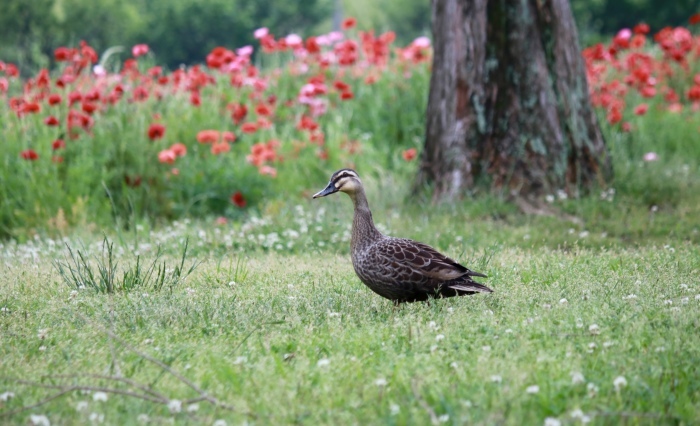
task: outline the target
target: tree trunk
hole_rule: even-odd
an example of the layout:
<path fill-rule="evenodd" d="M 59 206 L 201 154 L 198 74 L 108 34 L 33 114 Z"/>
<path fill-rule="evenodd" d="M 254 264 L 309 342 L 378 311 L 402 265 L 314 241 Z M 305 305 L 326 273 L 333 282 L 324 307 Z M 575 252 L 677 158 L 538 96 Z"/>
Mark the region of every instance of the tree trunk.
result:
<path fill-rule="evenodd" d="M 510 196 L 530 198 L 564 190 L 573 195 L 596 184 L 604 184 L 612 175 L 611 163 L 596 118 L 589 101 L 585 69 L 568 0 L 432 0 L 434 55 L 427 116 L 426 138 L 418 179 L 419 184 L 433 184 L 435 198 L 451 199 L 484 183 Z"/>

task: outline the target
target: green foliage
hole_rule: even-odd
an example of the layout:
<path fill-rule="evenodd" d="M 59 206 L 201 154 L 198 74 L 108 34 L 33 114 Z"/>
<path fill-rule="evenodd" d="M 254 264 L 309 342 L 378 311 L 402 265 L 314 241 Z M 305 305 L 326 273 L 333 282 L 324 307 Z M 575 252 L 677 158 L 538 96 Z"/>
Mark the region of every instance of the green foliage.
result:
<path fill-rule="evenodd" d="M 625 249 L 566 247 L 561 249 L 515 248 L 501 242 L 501 234 L 485 234 L 462 255 L 462 244 L 472 236 L 453 219 L 453 227 L 437 247 L 471 267 L 487 273 L 495 293 L 394 307 L 367 289 L 355 275 L 347 255 L 336 255 L 337 244 L 293 254 L 246 252 L 247 279 L 231 283 L 235 262 L 241 255 L 210 250 L 205 237 L 194 240 L 207 261 L 188 278 L 188 290 L 179 285 L 170 292 L 133 291 L 110 299 L 87 289 L 72 293 L 49 262 L 62 249 L 40 241 L 0 250 L 4 271 L 0 278 L 0 320 L 5 344 L 0 347 L 2 391 L 15 394 L 4 402 L 0 416 L 44 400 L 68 385 L 127 389 L 135 383 L 146 385 L 132 390 L 183 402 L 199 395 L 185 383 L 146 362 L 143 355 L 159 360 L 217 399 L 235 407 L 225 411 L 204 401 L 195 406 L 172 410 L 164 403 L 110 393 L 106 402 L 77 388 L 28 412 L 2 417 L 5 424 L 26 424 L 30 414 L 47 416 L 52 424 L 82 424 L 104 415 L 105 424 L 135 424 L 141 421 L 210 424 L 221 418 L 229 424 L 430 424 L 433 418 L 458 424 L 543 425 L 547 417 L 578 424 L 584 415 L 594 424 L 694 423 L 700 410 L 697 364 L 700 341 L 697 332 L 700 255 L 697 246 L 669 237 L 667 247 L 652 245 Z M 434 245 L 450 215 L 434 213 L 402 216 L 398 236 L 415 236 L 413 224 L 421 225 L 424 241 Z M 515 233 L 531 232 L 533 239 L 553 232 L 547 224 L 509 228 Z M 196 229 L 184 226 L 163 249 L 167 252 L 178 252 L 177 241 Z M 33 253 L 36 269 L 28 273 L 24 253 Z M 275 230 L 280 234 L 295 221 L 289 215 Z M 114 249 L 128 251 L 137 241 L 128 239 Z M 327 227 L 340 217 L 329 215 L 318 222 Z M 471 221 L 476 230 L 490 226 L 486 221 Z M 143 251 L 144 259 L 152 259 L 156 247 Z M 109 373 L 122 379 L 121 384 L 103 377 Z M 25 382 L 62 386 L 54 390 Z M 207 234 L 214 235 L 220 228 L 205 227 Z M 258 231 L 243 232 L 242 240 Z M 88 245 L 99 253 L 99 243 Z"/>
<path fill-rule="evenodd" d="M 185 268 L 189 238 L 185 242 L 179 264 L 172 268 L 164 261 L 160 262 L 163 254 L 159 246 L 150 265 L 143 265 L 141 255 L 137 255 L 134 263 L 124 268 L 120 269 L 113 243 L 105 237 L 102 243 L 102 251 L 101 256 L 94 256 L 95 267 L 84 250 L 74 250 L 67 244 L 68 256 L 65 261 L 55 260 L 54 265 L 62 280 L 71 288 L 75 290 L 91 289 L 97 293 L 111 294 L 116 293 L 126 293 L 134 290 L 158 292 L 165 288 L 172 292 L 174 287 L 188 277 L 198 265 L 195 260 L 189 268 Z"/>

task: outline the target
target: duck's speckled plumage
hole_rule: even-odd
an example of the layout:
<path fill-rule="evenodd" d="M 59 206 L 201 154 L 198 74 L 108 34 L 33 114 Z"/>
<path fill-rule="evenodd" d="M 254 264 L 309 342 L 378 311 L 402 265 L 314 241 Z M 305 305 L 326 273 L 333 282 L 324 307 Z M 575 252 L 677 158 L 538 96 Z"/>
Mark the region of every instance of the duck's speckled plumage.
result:
<path fill-rule="evenodd" d="M 314 198 L 325 196 L 340 191 L 347 193 L 352 199 L 354 206 L 354 216 L 352 229 L 351 252 L 353 267 L 360 280 L 376 293 L 396 303 L 422 301 L 432 297 L 449 297 L 492 292 L 488 287 L 474 281 L 472 277 L 485 277 L 485 275 L 472 271 L 429 246 L 412 240 L 392 237 L 384 235 L 375 227 L 362 184 L 356 172 L 350 169 L 341 169 L 333 174 L 327 187 L 315 195 Z"/>

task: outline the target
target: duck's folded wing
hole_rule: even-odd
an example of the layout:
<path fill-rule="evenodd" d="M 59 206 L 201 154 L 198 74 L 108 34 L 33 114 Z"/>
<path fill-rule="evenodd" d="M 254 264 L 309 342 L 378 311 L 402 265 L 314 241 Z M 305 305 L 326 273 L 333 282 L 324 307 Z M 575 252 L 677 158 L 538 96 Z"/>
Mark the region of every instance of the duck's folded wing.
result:
<path fill-rule="evenodd" d="M 390 239 L 382 242 L 373 250 L 380 264 L 385 265 L 385 269 L 401 271 L 403 275 L 410 275 L 413 281 L 422 281 L 420 277 L 438 281 L 449 281 L 465 276 L 485 277 L 485 275 L 472 271 L 453 260 L 443 255 L 428 245 L 407 239 Z"/>

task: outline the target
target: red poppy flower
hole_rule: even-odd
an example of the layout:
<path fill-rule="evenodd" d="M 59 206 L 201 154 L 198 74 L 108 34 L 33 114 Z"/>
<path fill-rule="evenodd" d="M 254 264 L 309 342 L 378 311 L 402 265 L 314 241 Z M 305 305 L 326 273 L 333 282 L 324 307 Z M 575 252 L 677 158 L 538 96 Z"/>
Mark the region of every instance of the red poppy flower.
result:
<path fill-rule="evenodd" d="M 201 104 L 201 97 L 199 92 L 197 91 L 193 91 L 190 96 L 190 101 L 191 105 L 196 106 L 200 106 Z"/>
<path fill-rule="evenodd" d="M 45 118 L 44 123 L 48 126 L 58 126 L 59 124 L 59 120 L 54 116 L 49 116 Z"/>
<path fill-rule="evenodd" d="M 272 109 L 267 105 L 263 103 L 259 103 L 256 107 L 256 114 L 264 116 L 268 116 L 272 113 Z"/>
<path fill-rule="evenodd" d="M 152 124 L 151 124 L 148 130 L 148 136 L 151 140 L 155 140 L 160 139 L 164 136 L 166 130 L 164 126 L 160 124 L 156 123 Z"/>
<path fill-rule="evenodd" d="M 697 13 L 690 16 L 689 21 L 690 24 L 693 25 L 700 23 L 700 13 Z"/>
<path fill-rule="evenodd" d="M 218 142 L 211 145 L 211 153 L 215 155 L 217 155 L 228 152 L 231 150 L 230 145 L 226 142 Z"/>
<path fill-rule="evenodd" d="M 96 111 L 98 107 L 95 103 L 84 101 L 82 104 L 82 110 L 87 113 L 91 115 Z"/>
<path fill-rule="evenodd" d="M 0 77 L 0 93 L 5 93 L 7 92 L 9 87 L 9 83 L 8 79 L 4 77 Z"/>
<path fill-rule="evenodd" d="M 138 44 L 132 47 L 132 54 L 134 57 L 138 57 L 146 54 L 150 51 L 148 45 L 144 44 Z"/>
<path fill-rule="evenodd" d="M 650 28 L 648 24 L 644 23 L 639 23 L 633 28 L 633 32 L 636 34 L 640 34 L 642 35 L 647 34 L 650 32 Z"/>
<path fill-rule="evenodd" d="M 354 95 L 352 91 L 348 90 L 347 91 L 343 91 L 341 94 L 341 100 L 348 100 L 353 99 Z"/>
<path fill-rule="evenodd" d="M 216 130 L 203 130 L 197 133 L 197 141 L 200 143 L 215 143 L 219 141 L 220 137 L 220 132 Z"/>
<path fill-rule="evenodd" d="M 66 146 L 65 142 L 61 139 L 58 139 L 52 142 L 52 149 L 55 150 L 61 149 L 66 147 Z"/>
<path fill-rule="evenodd" d="M 56 105 L 61 103 L 62 99 L 60 95 L 58 94 L 51 94 L 50 96 L 49 94 L 48 101 L 49 105 Z"/>
<path fill-rule="evenodd" d="M 21 157 L 22 158 L 26 160 L 33 161 L 37 160 L 39 157 L 37 153 L 32 149 L 28 149 L 26 150 L 25 150 L 20 153 Z"/>
<path fill-rule="evenodd" d="M 59 156 L 52 156 L 51 161 L 56 164 L 58 164 L 63 163 L 64 159 L 63 157 Z"/>
<path fill-rule="evenodd" d="M 258 127 L 256 123 L 250 122 L 246 122 L 248 123 L 244 123 L 241 127 L 241 131 L 245 133 L 254 133 L 257 131 Z"/>
<path fill-rule="evenodd" d="M 181 157 L 186 155 L 187 151 L 187 146 L 182 143 L 174 143 L 170 148 L 170 149 L 177 157 Z"/>
<path fill-rule="evenodd" d="M 236 191 L 231 197 L 231 199 L 232 203 L 241 208 L 245 207 L 247 203 L 243 195 L 240 191 Z"/>
<path fill-rule="evenodd" d="M 404 151 L 403 151 L 402 155 L 405 161 L 411 161 L 416 158 L 417 154 L 417 150 L 415 148 L 411 148 Z"/>
<path fill-rule="evenodd" d="M 172 150 L 168 149 L 159 152 L 158 157 L 159 162 L 166 164 L 173 164 L 178 156 Z"/>
<path fill-rule="evenodd" d="M 234 123 L 238 124 L 246 117 L 248 110 L 245 104 L 235 104 L 231 106 L 228 107 L 232 110 L 232 118 L 234 122 Z"/>
<path fill-rule="evenodd" d="M 356 26 L 356 19 L 352 17 L 348 17 L 350 18 L 346 18 L 342 23 L 342 29 L 346 29 L 344 30 L 350 29 Z"/>
<path fill-rule="evenodd" d="M 641 104 L 635 107 L 634 111 L 634 115 L 635 114 L 640 116 L 646 114 L 646 111 L 647 113 L 649 107 L 648 104 L 644 103 Z"/>
<path fill-rule="evenodd" d="M 232 132 L 228 131 L 224 131 L 223 133 L 222 131 L 222 140 L 226 142 L 234 142 L 236 139 L 236 135 Z"/>

